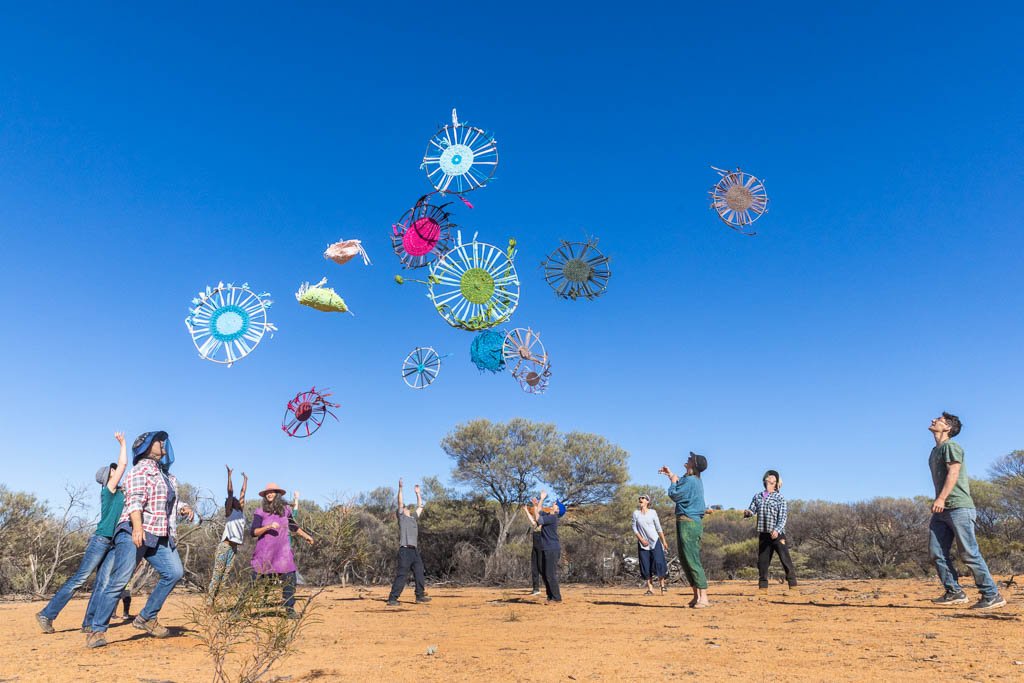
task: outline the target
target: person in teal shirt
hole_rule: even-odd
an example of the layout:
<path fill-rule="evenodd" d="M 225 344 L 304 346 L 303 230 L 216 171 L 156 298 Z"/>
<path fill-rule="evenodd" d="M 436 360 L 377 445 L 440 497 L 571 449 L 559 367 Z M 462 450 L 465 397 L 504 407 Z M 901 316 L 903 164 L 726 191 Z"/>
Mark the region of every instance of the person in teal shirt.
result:
<path fill-rule="evenodd" d="M 115 527 L 124 505 L 124 494 L 119 484 L 127 465 L 126 446 L 123 432 L 118 432 L 114 435 L 120 446 L 118 461 L 100 468 L 96 475 L 96 482 L 101 485 L 101 517 L 94 534 L 89 540 L 79 567 L 75 574 L 65 582 L 46 606 L 36 616 L 37 622 L 44 633 L 54 633 L 52 623 L 75 593 L 102 564 L 111 547 Z M 81 630 L 86 631 L 90 628 L 95 607 L 95 596 L 100 595 L 107 577 L 98 572 Z"/>
<path fill-rule="evenodd" d="M 688 605 L 693 608 L 702 609 L 710 606 L 707 590 L 708 586 L 706 577 L 700 558 L 700 546 L 703 529 L 702 521 L 706 508 L 701 473 L 707 469 L 707 458 L 691 451 L 685 465 L 687 474 L 680 478 L 665 465 L 658 471 L 670 479 L 671 484 L 668 489 L 668 494 L 675 504 L 677 539 L 679 546 L 679 556 L 682 568 L 693 591 L 693 598 Z"/>

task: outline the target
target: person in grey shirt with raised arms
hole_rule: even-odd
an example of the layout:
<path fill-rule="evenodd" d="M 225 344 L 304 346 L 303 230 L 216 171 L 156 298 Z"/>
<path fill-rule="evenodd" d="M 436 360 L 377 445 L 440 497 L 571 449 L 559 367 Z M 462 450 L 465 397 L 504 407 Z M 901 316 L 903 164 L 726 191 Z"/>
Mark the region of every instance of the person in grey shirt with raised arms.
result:
<path fill-rule="evenodd" d="M 428 603 L 430 599 L 425 593 L 424 567 L 418 545 L 418 520 L 424 509 L 420 486 L 416 483 L 414 490 L 417 499 L 415 509 L 403 504 L 403 481 L 399 478 L 397 497 L 397 514 L 399 529 L 399 549 L 396 576 L 387 601 L 388 606 L 399 606 L 398 599 L 407 583 L 410 570 L 412 571 L 415 583 L 416 603 Z"/>

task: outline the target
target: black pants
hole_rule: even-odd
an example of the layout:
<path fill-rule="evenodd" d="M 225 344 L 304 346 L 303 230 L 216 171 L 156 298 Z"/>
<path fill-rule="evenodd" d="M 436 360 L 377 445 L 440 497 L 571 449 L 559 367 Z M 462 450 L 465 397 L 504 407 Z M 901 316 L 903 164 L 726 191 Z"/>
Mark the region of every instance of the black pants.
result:
<path fill-rule="evenodd" d="M 548 600 L 561 601 L 561 597 L 557 574 L 557 567 L 560 556 L 560 549 L 541 551 L 541 560 L 542 576 L 545 586 Z"/>
<path fill-rule="evenodd" d="M 784 534 L 780 534 L 777 539 L 772 539 L 770 533 L 760 532 L 759 536 L 758 559 L 759 581 L 759 587 L 766 588 L 768 584 L 768 571 L 772 558 L 773 553 L 777 553 L 783 567 L 787 581 L 790 586 L 795 586 L 797 582 L 793 566 Z"/>
<path fill-rule="evenodd" d="M 417 548 L 404 546 L 399 548 L 397 574 L 391 589 L 389 600 L 397 600 L 406 586 L 410 569 L 412 570 L 415 583 L 415 594 L 418 599 L 425 596 L 425 585 L 424 568 L 421 556 Z"/>
<path fill-rule="evenodd" d="M 541 577 L 543 572 L 542 551 L 537 547 L 533 547 L 531 553 L 531 572 L 532 588 L 533 592 L 538 592 L 540 587 Z"/>

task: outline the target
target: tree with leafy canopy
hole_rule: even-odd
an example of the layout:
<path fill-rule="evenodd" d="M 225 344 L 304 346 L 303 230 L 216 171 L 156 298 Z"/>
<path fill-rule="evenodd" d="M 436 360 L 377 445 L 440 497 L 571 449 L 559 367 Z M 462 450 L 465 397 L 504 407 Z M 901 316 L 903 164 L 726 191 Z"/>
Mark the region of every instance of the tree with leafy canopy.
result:
<path fill-rule="evenodd" d="M 576 432 L 561 435 L 552 424 L 532 422 L 522 418 L 515 418 L 506 423 L 494 423 L 480 418 L 458 426 L 442 440 L 442 448 L 454 460 L 453 479 L 468 486 L 472 492 L 496 503 L 497 538 L 491 557 L 498 558 L 505 547 L 522 505 L 534 495 L 542 483 L 549 484 L 563 502 L 571 506 L 609 502 L 628 477 L 626 465 L 629 453 L 599 435 Z"/>
<path fill-rule="evenodd" d="M 516 418 L 506 423 L 494 423 L 485 419 L 477 419 L 458 426 L 442 440 L 441 447 L 454 460 L 453 479 L 468 486 L 471 490 L 495 501 L 498 505 L 496 516 L 498 530 L 495 554 L 499 553 L 507 542 L 509 533 L 520 507 L 537 488 L 543 472 L 547 470 L 558 455 L 561 446 L 555 425 L 547 423 L 535 423 L 522 418 Z"/>

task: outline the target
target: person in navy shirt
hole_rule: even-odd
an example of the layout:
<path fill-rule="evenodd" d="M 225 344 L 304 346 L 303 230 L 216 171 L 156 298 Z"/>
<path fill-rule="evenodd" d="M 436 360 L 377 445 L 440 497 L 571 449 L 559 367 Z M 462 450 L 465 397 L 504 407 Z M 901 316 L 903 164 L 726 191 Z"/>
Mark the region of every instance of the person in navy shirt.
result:
<path fill-rule="evenodd" d="M 534 530 L 539 533 L 539 542 L 541 553 L 541 574 L 546 590 L 548 604 L 556 604 L 562 602 L 557 573 L 557 568 L 561 551 L 557 528 L 560 518 L 565 512 L 566 508 L 561 502 L 557 501 L 545 506 L 546 492 L 542 491 L 539 499 L 531 499 L 532 507 L 526 508 L 534 525 Z"/>

